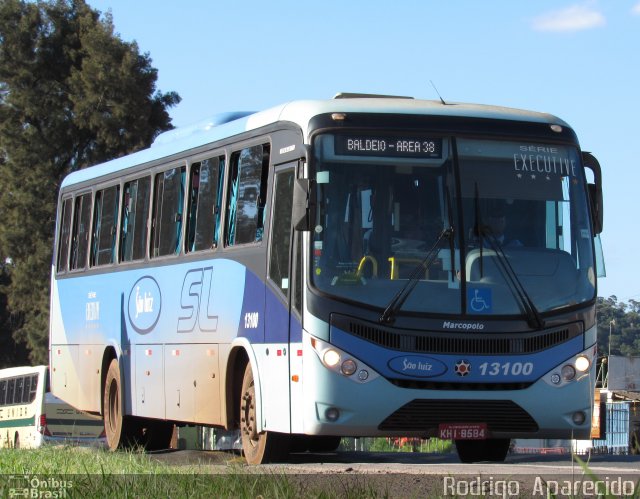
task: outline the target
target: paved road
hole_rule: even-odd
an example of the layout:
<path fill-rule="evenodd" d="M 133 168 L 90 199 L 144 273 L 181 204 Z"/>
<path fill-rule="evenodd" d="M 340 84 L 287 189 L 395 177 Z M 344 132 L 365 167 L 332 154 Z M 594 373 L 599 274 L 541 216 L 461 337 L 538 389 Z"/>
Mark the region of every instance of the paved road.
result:
<path fill-rule="evenodd" d="M 265 469 L 280 469 L 294 473 L 312 473 L 358 471 L 371 473 L 382 472 L 445 474 L 454 470 L 459 473 L 476 473 L 486 470 L 499 474 L 504 473 L 514 474 L 553 470 L 559 473 L 578 473 L 582 467 L 568 455 L 538 455 L 516 454 L 509 455 L 504 463 L 486 463 L 466 464 L 460 463 L 455 453 L 447 454 L 355 452 L 336 452 L 334 453 L 314 453 L 292 454 L 288 463 L 263 465 L 258 468 Z M 243 465 L 244 461 L 238 454 L 229 452 L 184 450 L 150 453 L 152 458 L 167 464 L 178 465 L 198 464 L 223 467 L 227 465 Z M 580 457 L 587 462 L 589 469 L 598 473 L 636 473 L 640 476 L 640 456 L 593 455 Z"/>
<path fill-rule="evenodd" d="M 200 465 L 207 473 L 229 473 L 230 469 L 286 475 L 310 487 L 332 487 L 337 490 L 365 484 L 383 496 L 396 497 L 462 497 L 466 496 L 535 497 L 547 497 L 547 491 L 557 497 L 590 497 L 593 487 L 600 486 L 613 496 L 622 496 L 631 491 L 631 497 L 640 497 L 640 456 L 616 456 L 598 455 L 584 458 L 589 461 L 587 471 L 568 455 L 509 455 L 505 463 L 461 464 L 455 454 L 392 453 L 344 452 L 320 454 L 302 454 L 292 455 L 289 463 L 263 465 L 256 467 L 244 467 L 242 458 L 236 454 L 211 451 L 176 451 L 152 454 L 150 458 L 174 465 Z"/>

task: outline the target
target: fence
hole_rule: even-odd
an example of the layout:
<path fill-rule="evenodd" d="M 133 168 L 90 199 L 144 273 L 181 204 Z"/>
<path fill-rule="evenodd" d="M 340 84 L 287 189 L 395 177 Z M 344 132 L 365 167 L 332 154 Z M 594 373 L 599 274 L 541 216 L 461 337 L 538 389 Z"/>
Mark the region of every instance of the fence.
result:
<path fill-rule="evenodd" d="M 629 440 L 630 430 L 629 426 L 630 408 L 629 402 L 608 402 L 606 406 L 604 422 L 604 439 L 596 439 L 592 440 L 593 448 L 593 452 L 598 453 L 621 454 L 627 454 L 629 451 Z"/>

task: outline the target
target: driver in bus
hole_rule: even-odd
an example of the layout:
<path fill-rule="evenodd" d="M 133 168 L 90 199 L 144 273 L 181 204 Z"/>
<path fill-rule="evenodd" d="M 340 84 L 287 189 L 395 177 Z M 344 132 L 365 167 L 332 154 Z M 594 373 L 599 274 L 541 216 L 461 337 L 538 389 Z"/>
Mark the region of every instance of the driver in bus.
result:
<path fill-rule="evenodd" d="M 510 237 L 506 231 L 507 225 L 507 218 L 504 209 L 500 208 L 495 208 L 489 212 L 489 215 L 487 220 L 489 228 L 497 243 L 504 248 L 511 248 L 522 247 L 523 243 L 517 238 Z"/>
<path fill-rule="evenodd" d="M 469 232 L 469 239 L 471 247 L 476 247 L 481 246 L 488 249 L 492 246 L 490 238 L 502 248 L 515 248 L 522 247 L 523 243 L 515 237 L 511 237 L 507 229 L 508 224 L 505 210 L 503 206 L 492 206 L 488 211 L 487 217 L 482 219 L 482 226 L 484 230 L 482 234 L 478 233 L 477 227 L 472 227 Z"/>

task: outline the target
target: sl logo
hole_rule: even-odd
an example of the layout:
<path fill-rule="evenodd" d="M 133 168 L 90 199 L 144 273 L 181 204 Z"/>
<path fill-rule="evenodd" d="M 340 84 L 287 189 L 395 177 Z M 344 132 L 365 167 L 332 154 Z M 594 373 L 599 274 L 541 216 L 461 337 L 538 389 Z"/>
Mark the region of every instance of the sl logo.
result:
<path fill-rule="evenodd" d="M 211 313 L 211 301 L 212 275 L 213 267 L 194 269 L 187 272 L 184 278 L 181 295 L 181 311 L 178 319 L 177 330 L 180 333 L 192 332 L 198 326 L 201 331 L 206 332 L 214 332 L 217 330 L 218 316 Z"/>

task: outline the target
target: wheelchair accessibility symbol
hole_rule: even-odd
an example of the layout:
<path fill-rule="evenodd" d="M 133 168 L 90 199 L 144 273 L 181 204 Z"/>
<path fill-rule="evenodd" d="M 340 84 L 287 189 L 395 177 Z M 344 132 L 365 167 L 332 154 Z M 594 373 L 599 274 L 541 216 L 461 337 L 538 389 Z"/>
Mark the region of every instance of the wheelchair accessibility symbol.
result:
<path fill-rule="evenodd" d="M 492 309 L 491 289 L 485 288 L 468 288 L 468 302 L 469 312 L 472 313 L 482 314 L 490 313 Z"/>

